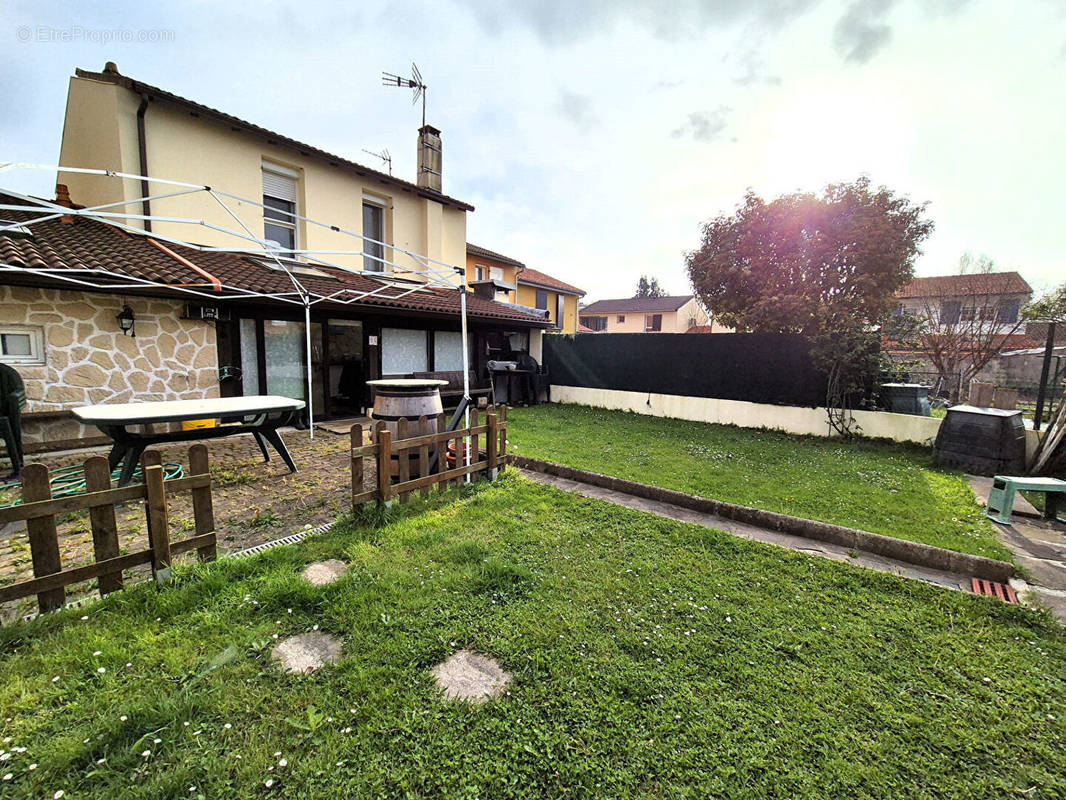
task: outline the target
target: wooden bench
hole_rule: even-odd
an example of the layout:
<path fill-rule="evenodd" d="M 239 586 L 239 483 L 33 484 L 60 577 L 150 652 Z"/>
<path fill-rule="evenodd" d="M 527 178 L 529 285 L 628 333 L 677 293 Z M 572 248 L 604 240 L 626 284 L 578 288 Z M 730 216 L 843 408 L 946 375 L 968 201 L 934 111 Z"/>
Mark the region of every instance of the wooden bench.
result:
<path fill-rule="evenodd" d="M 1045 496 L 1044 518 L 1053 521 L 1057 520 L 1057 514 L 1060 502 L 1066 495 L 1066 481 L 1051 478 L 1003 476 L 999 475 L 994 477 L 986 508 L 986 516 L 1003 524 L 1011 524 L 1011 515 L 1015 494 L 1018 490 L 1043 492 Z"/>
<path fill-rule="evenodd" d="M 442 403 L 445 408 L 455 408 L 463 396 L 463 372 L 460 370 L 450 371 L 418 372 L 413 374 L 409 377 L 420 379 L 447 380 L 447 385 L 440 387 L 440 393 Z M 491 393 L 490 387 L 479 384 L 473 371 L 470 371 L 469 379 L 470 395 L 475 402 L 481 397 L 488 398 Z"/>

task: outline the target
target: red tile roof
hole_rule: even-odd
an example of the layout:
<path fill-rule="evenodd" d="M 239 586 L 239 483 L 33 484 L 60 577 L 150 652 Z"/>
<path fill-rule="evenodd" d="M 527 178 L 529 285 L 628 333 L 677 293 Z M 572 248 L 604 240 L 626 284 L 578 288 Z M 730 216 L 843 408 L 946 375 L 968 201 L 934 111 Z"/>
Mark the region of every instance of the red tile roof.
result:
<path fill-rule="evenodd" d="M 184 295 L 172 286 L 196 285 L 198 290 L 226 300 L 241 300 L 241 290 L 296 295 L 291 279 L 284 272 L 264 266 L 265 256 L 205 251 L 166 243 L 166 247 L 222 281 L 223 291 L 215 294 L 203 276 L 150 243 L 147 236 L 128 234 L 106 223 L 77 215 L 71 225 L 56 219 L 29 224 L 30 238 L 0 234 L 0 265 L 54 270 L 92 283 L 101 284 L 130 281 L 90 273 L 103 271 L 153 282 L 144 290 L 146 294 L 169 296 Z M 318 305 L 355 311 L 391 309 L 451 316 L 460 313 L 460 300 L 458 291 L 426 287 L 406 295 L 379 280 L 341 269 L 299 263 L 296 268 L 311 266 L 323 277 L 296 275 L 300 283 L 313 295 L 326 296 L 348 290 L 348 297 L 375 289 L 381 293 L 345 304 L 327 300 Z M 467 294 L 467 308 L 470 318 L 514 322 L 536 327 L 547 327 L 547 321 L 517 308 Z M 0 281 L 78 288 L 67 281 L 9 271 L 0 273 Z M 43 215 L 37 211 L 2 211 L 0 220 L 28 222 Z M 27 205 L 23 200 L 0 194 L 0 204 Z M 263 297 L 255 302 L 284 302 Z"/>
<path fill-rule="evenodd" d="M 252 135 L 268 139 L 274 144 L 321 158 L 335 165 L 350 169 L 360 175 L 371 176 L 386 184 L 394 185 L 423 197 L 467 211 L 473 211 L 475 207 L 462 201 L 381 172 L 254 124 L 216 109 L 182 97 L 160 88 L 138 81 L 114 71 L 109 71 L 106 66 L 103 72 L 95 72 L 78 68 L 75 73 L 77 77 L 112 83 L 126 88 L 139 95 L 146 95 L 153 101 L 163 100 L 178 105 L 199 115 L 211 117 Z"/>
<path fill-rule="evenodd" d="M 600 300 L 580 309 L 581 315 L 592 314 L 631 313 L 675 311 L 692 299 L 692 295 L 651 298 L 640 297 Z"/>
<path fill-rule="evenodd" d="M 713 333 L 713 326 L 709 325 L 696 325 L 688 328 L 685 333 L 695 334 L 693 333 Z"/>
<path fill-rule="evenodd" d="M 494 260 L 502 263 L 522 268 L 526 267 L 523 263 L 515 259 L 468 242 L 466 247 L 468 255 Z"/>
<path fill-rule="evenodd" d="M 526 267 L 518 272 L 516 283 L 536 286 L 553 290 L 562 293 L 584 296 L 586 291 L 561 281 L 537 270 Z"/>
<path fill-rule="evenodd" d="M 899 299 L 938 297 L 961 297 L 979 295 L 1032 294 L 1032 289 L 1019 273 L 1013 272 L 950 275 L 916 278 L 896 294 Z"/>

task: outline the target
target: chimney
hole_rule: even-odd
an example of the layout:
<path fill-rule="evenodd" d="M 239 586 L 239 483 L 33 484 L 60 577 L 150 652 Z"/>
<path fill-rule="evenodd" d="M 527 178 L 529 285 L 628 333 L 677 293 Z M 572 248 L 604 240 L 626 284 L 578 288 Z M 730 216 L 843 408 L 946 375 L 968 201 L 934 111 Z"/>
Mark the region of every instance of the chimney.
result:
<path fill-rule="evenodd" d="M 442 189 L 442 156 L 441 131 L 430 125 L 425 125 L 419 129 L 418 152 L 418 168 L 417 183 L 418 187 L 441 193 Z"/>
<path fill-rule="evenodd" d="M 56 200 L 56 204 L 67 208 L 74 208 L 70 197 L 68 188 L 65 184 L 57 183 L 55 188 Z M 73 216 L 69 215 L 64 215 L 59 220 L 64 224 L 73 224 L 74 220 Z"/>

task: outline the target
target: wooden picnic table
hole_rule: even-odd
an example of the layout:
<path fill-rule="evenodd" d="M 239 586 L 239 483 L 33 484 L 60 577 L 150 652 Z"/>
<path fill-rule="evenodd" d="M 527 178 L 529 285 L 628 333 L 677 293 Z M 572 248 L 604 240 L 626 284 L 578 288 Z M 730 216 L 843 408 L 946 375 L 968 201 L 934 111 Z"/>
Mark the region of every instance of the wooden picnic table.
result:
<path fill-rule="evenodd" d="M 296 467 L 278 431 L 279 427 L 296 422 L 300 411 L 305 407 L 304 401 L 281 396 L 254 395 L 250 396 L 117 404 L 102 404 L 73 408 L 72 412 L 79 421 L 96 426 L 115 442 L 108 458 L 112 469 L 123 463 L 118 485 L 123 486 L 130 482 L 142 453 L 147 447 L 157 444 L 218 438 L 245 433 L 253 435 L 266 461 L 271 460 L 266 444 L 271 445 L 293 473 Z M 241 417 L 241 422 L 205 427 L 157 432 L 152 429 L 153 425 L 193 420 L 230 418 Z M 144 431 L 130 431 L 129 426 L 145 425 Z"/>

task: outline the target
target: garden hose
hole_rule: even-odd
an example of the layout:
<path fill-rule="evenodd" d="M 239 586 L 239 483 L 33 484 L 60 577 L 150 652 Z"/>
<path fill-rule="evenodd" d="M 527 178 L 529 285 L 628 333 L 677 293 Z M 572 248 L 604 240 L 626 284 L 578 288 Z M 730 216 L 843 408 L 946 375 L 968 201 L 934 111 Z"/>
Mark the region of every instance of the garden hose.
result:
<path fill-rule="evenodd" d="M 49 470 L 51 491 L 53 499 L 73 496 L 85 493 L 85 479 L 83 467 L 75 465 Z M 167 463 L 163 464 L 165 480 L 183 477 L 183 468 L 180 463 Z M 3 493 L 23 486 L 20 480 L 0 485 L 0 500 L 6 499 Z M 143 482 L 141 467 L 138 463 L 130 482 Z M 0 502 L 0 508 L 10 507 L 21 504 L 21 497 L 17 497 L 13 502 Z M 111 472 L 112 481 L 117 484 L 121 471 L 121 466 Z"/>

